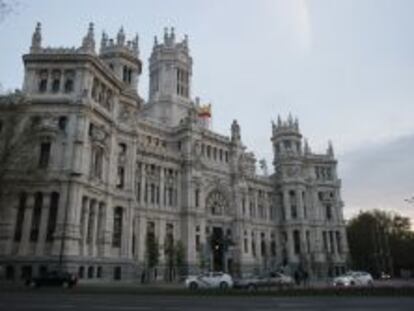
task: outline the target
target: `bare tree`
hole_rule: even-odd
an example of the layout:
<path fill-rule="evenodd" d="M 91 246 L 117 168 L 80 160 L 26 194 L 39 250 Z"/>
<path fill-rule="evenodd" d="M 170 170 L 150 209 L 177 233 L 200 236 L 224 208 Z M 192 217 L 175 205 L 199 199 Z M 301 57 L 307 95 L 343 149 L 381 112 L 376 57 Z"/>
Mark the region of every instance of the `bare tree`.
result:
<path fill-rule="evenodd" d="M 18 1 L 12 0 L 7 1 L 5 0 L 0 0 L 0 23 L 4 21 L 6 17 L 15 12 L 16 12 L 17 6 L 19 5 Z"/>
<path fill-rule="evenodd" d="M 0 97 L 0 187 L 0 206 L 3 201 L 10 191 L 15 185 L 11 177 L 29 173 L 34 167 L 34 163 L 33 152 L 36 141 L 36 120 L 28 118 L 25 113 L 26 108 L 24 96 L 19 92 Z"/>

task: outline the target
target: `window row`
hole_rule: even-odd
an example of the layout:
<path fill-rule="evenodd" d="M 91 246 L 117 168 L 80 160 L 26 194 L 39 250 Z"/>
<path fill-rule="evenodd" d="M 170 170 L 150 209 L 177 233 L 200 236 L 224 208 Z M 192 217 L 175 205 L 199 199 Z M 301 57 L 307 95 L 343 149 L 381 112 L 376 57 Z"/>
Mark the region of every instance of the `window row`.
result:
<path fill-rule="evenodd" d="M 174 207 L 178 205 L 178 190 L 175 185 L 173 185 L 166 183 L 164 185 L 164 191 L 162 197 L 161 196 L 160 185 L 158 184 L 149 182 L 144 184 L 144 190 L 143 188 L 144 193 L 142 195 L 142 189 L 141 182 L 137 182 L 136 187 L 136 197 L 138 202 L 141 202 L 143 200 L 144 203 L 148 203 L 166 206 Z"/>
<path fill-rule="evenodd" d="M 43 69 L 38 71 L 37 75 L 38 77 L 38 91 L 41 93 L 50 92 L 55 93 L 59 93 L 63 92 L 66 93 L 70 93 L 74 91 L 75 71 L 73 70 L 51 69 Z"/>
<path fill-rule="evenodd" d="M 222 149 L 208 145 L 202 144 L 201 147 L 201 152 L 202 156 L 206 157 L 213 160 L 223 162 L 223 161 L 227 163 L 229 160 L 229 152 Z"/>
<path fill-rule="evenodd" d="M 266 232 L 260 232 L 260 236 L 259 233 L 252 230 L 250 237 L 250 250 L 249 248 L 249 235 L 247 230 L 244 231 L 243 245 L 243 249 L 244 253 L 248 253 L 251 251 L 252 256 L 255 257 L 260 253 L 260 256 L 265 257 L 275 257 L 277 253 L 275 236 L 274 232 L 270 234 L 270 241 L 266 236 Z"/>

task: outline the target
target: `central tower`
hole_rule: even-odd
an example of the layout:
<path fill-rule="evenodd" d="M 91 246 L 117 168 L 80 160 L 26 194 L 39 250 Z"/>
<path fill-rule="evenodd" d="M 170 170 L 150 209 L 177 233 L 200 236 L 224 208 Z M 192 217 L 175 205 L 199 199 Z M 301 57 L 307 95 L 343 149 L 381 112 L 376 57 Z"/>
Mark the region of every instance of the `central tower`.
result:
<path fill-rule="evenodd" d="M 171 126 L 178 125 L 181 120 L 188 115 L 189 110 L 192 108 L 191 93 L 192 59 L 189 54 L 188 41 L 187 35 L 182 41 L 176 41 L 175 33 L 172 27 L 169 32 L 165 27 L 163 42 L 159 44 L 156 36 L 154 39 L 154 44 L 151 56 L 149 60 L 149 71 L 150 75 L 149 92 L 149 101 L 147 109 L 148 116 L 161 120 L 165 124 Z"/>

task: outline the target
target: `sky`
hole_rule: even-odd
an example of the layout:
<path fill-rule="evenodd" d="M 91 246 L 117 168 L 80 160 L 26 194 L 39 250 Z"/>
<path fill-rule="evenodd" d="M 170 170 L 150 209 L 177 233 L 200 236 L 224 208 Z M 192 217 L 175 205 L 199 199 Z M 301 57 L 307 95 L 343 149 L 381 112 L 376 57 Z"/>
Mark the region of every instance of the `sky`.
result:
<path fill-rule="evenodd" d="M 325 152 L 328 140 L 332 140 L 338 161 L 338 168 L 343 187 L 342 196 L 345 203 L 344 213 L 348 219 L 362 210 L 377 208 L 397 212 L 414 219 L 414 205 L 403 201 L 414 196 L 414 86 L 414 18 L 414 1 L 408 0 L 150 0 L 99 0 L 19 0 L 14 6 L 14 12 L 5 17 L 0 16 L 0 80 L 3 90 L 21 88 L 23 76 L 21 55 L 28 52 L 32 33 L 37 21 L 42 22 L 43 44 L 50 46 L 79 46 L 89 23 L 94 21 L 97 46 L 103 29 L 114 37 L 121 25 L 130 37 L 138 33 L 140 37 L 140 56 L 145 66 L 139 84 L 139 92 L 146 99 L 148 91 L 148 63 L 154 36 L 162 37 L 164 27 L 175 27 L 177 37 L 189 36 L 190 51 L 194 61 L 192 95 L 200 97 L 202 102 L 213 104 L 213 129 L 223 134 L 229 134 L 232 120 L 237 119 L 241 127 L 243 141 L 250 150 L 255 152 L 257 159 L 265 158 L 270 168 L 273 156 L 270 140 L 272 119 L 276 120 L 279 113 L 285 119 L 290 112 L 299 118 L 301 132 L 309 141 L 313 152 Z"/>

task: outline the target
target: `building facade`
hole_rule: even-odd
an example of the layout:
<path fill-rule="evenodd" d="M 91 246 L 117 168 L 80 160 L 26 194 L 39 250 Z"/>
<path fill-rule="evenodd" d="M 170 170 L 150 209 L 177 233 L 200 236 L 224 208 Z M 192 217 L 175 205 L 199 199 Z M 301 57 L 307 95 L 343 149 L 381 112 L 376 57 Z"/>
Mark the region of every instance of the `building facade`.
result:
<path fill-rule="evenodd" d="M 79 48 L 49 48 L 42 45 L 41 27 L 38 23 L 32 38 L 30 52 L 24 56 L 24 81 L 22 90 L 0 99 L 0 129 L 2 165 L 0 173 L 1 192 L 0 201 L 0 263 L 7 279 L 17 279 L 60 267 L 79 274 L 81 278 L 100 279 L 138 279 L 150 269 L 156 278 L 167 278 L 174 266 L 179 265 L 180 274 L 205 270 L 223 270 L 235 274 L 281 269 L 291 273 L 300 266 L 316 277 L 337 274 L 345 269 L 348 251 L 340 193 L 341 185 L 337 175 L 337 164 L 331 143 L 325 154 L 314 154 L 302 137 L 297 118 L 278 119 L 271 127 L 270 139 L 274 153 L 274 174 L 257 174 L 255 156 L 243 145 L 240 125 L 235 121 L 231 124 L 229 136 L 214 133 L 209 126 L 210 108 L 191 96 L 192 59 L 189 52 L 188 39 L 177 40 L 173 29 L 166 29 L 161 43 L 155 38 L 149 62 L 149 99 L 145 102 L 138 93 L 138 82 L 142 69 L 137 36 L 128 41 L 122 28 L 114 39 L 103 33 L 98 54 L 95 47 L 94 30 L 92 23 Z"/>

